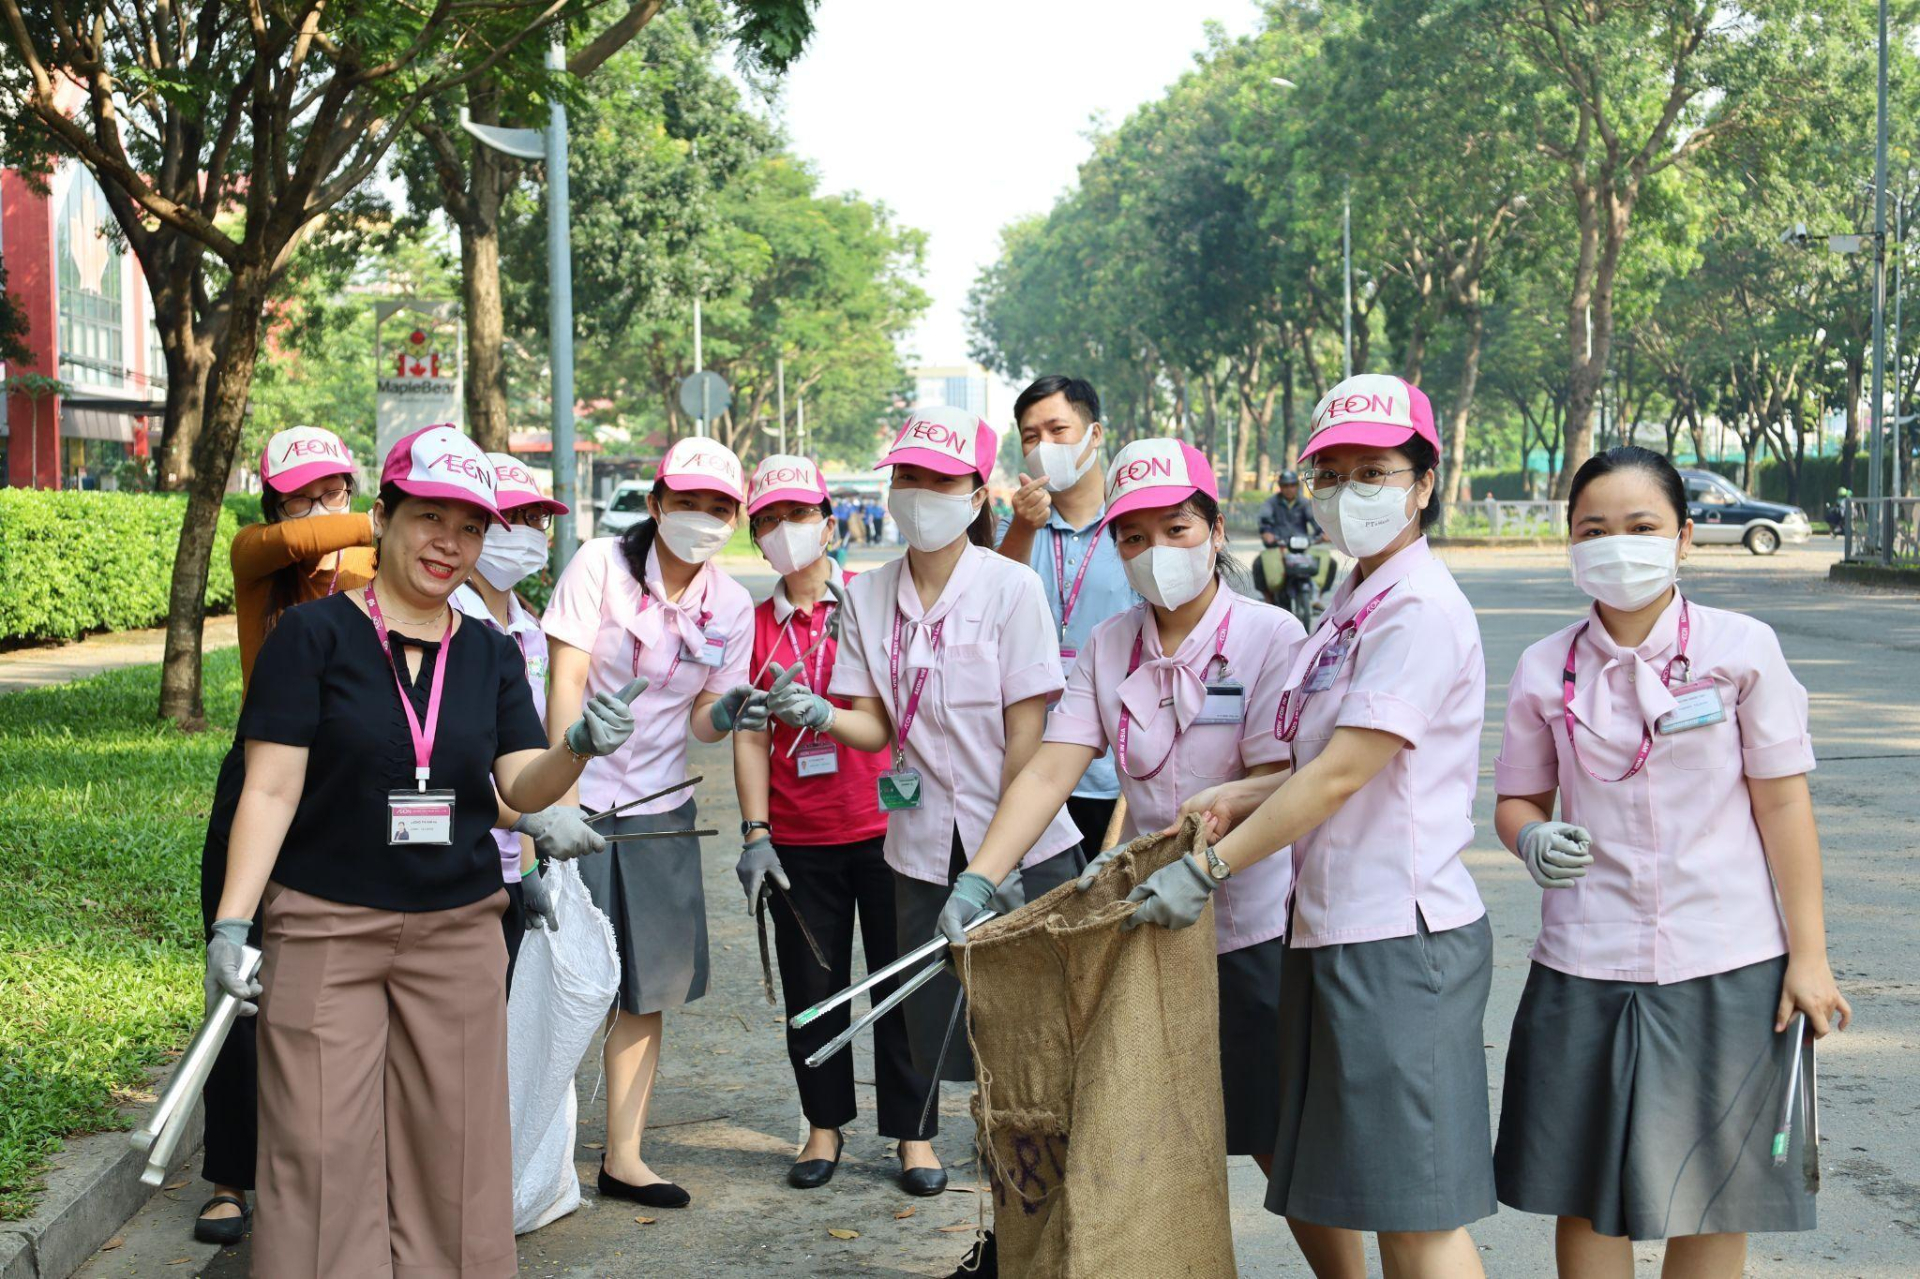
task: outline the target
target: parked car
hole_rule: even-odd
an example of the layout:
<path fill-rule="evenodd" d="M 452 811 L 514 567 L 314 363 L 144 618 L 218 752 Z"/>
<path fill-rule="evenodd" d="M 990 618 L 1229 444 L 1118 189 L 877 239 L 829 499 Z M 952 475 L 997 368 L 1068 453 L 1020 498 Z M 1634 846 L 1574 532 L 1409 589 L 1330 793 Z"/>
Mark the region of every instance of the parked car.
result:
<path fill-rule="evenodd" d="M 1771 555 L 1783 543 L 1804 544 L 1812 533 L 1805 511 L 1795 506 L 1758 500 L 1716 473 L 1699 470 L 1682 470 L 1689 514 L 1694 523 L 1694 541 L 1699 544 L 1743 544 L 1755 555 Z"/>
<path fill-rule="evenodd" d="M 596 521 L 597 534 L 618 536 L 647 517 L 646 501 L 651 489 L 651 484 L 631 480 L 623 481 L 616 486 Z"/>

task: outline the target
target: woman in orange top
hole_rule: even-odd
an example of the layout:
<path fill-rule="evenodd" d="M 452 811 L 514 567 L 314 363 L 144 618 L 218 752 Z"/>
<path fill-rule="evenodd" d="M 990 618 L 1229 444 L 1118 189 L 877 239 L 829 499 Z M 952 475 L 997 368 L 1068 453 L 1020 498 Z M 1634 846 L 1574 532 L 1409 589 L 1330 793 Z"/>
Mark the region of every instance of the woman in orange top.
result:
<path fill-rule="evenodd" d="M 279 616 L 293 605 L 365 586 L 374 573 L 373 538 L 369 515 L 350 511 L 354 482 L 352 456 L 338 436 L 320 427 L 300 426 L 276 433 L 267 443 L 260 462 L 263 522 L 241 528 L 231 546 L 243 690 L 250 679 L 256 654 Z M 240 1019 L 230 1034 L 204 1088 L 205 1154 L 203 1174 L 215 1191 L 195 1222 L 195 1238 L 230 1246 L 245 1236 L 250 1211 L 246 1196 L 253 1186 L 256 1126 L 254 1026 L 251 1019 Z M 237 743 L 222 763 L 203 853 L 201 885 L 204 926 L 210 931 L 226 871 L 228 835 L 243 783 L 243 757 Z M 259 947 L 258 925 L 248 943 Z"/>

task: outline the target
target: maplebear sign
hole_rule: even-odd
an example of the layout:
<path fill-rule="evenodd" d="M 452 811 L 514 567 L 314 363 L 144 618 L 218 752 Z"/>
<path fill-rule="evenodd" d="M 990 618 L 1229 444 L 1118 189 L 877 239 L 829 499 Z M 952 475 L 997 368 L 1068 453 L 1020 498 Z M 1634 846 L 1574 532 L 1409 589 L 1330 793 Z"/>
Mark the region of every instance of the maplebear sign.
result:
<path fill-rule="evenodd" d="M 463 394 L 459 363 L 461 328 L 457 303 L 395 298 L 376 305 L 377 454 L 382 457 L 395 440 L 423 427 L 445 421 L 464 426 Z"/>

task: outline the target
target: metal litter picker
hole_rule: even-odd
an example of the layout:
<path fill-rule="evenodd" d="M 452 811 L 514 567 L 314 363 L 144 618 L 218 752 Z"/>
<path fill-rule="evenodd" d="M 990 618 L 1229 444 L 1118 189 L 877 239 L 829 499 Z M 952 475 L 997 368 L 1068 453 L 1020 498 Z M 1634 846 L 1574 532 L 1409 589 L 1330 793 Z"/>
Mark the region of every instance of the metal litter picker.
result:
<path fill-rule="evenodd" d="M 172 1077 L 144 1123 L 130 1134 L 130 1144 L 148 1157 L 141 1178 L 143 1185 L 160 1187 L 191 1120 L 194 1100 L 200 1095 L 221 1048 L 238 1015 L 241 1000 L 222 989 L 210 1013 L 185 1050 Z M 249 981 L 258 974 L 263 952 L 252 947 L 241 949 L 240 976 Z"/>

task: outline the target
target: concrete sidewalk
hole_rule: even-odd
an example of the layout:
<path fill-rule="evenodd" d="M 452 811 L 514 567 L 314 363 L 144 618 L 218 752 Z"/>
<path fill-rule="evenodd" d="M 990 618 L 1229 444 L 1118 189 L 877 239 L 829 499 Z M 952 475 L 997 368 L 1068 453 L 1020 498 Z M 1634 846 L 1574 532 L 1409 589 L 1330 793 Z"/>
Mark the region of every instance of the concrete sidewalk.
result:
<path fill-rule="evenodd" d="M 0 694 L 59 684 L 127 666 L 160 661 L 164 654 L 165 628 L 153 628 L 89 636 L 77 641 L 0 652 Z M 206 618 L 203 642 L 206 652 L 237 645 L 236 618 L 231 614 Z"/>

